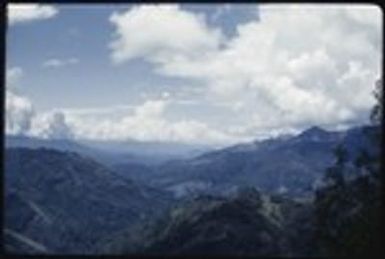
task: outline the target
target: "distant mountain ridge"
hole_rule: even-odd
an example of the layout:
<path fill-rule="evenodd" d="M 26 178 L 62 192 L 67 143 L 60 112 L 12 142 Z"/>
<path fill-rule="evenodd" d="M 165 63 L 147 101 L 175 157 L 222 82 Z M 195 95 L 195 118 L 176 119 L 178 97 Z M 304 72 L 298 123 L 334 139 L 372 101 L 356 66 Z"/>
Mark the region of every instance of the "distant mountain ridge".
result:
<path fill-rule="evenodd" d="M 6 147 L 44 147 L 67 151 L 73 151 L 99 161 L 108 166 L 122 176 L 147 184 L 174 192 L 178 197 L 193 193 L 208 192 L 226 192 L 246 183 L 251 184 L 265 191 L 283 193 L 287 192 L 297 195 L 311 193 L 314 188 L 322 182 L 321 177 L 326 169 L 333 163 L 333 150 L 338 143 L 345 142 L 352 155 L 356 155 L 358 151 L 356 147 L 364 145 L 362 130 L 371 128 L 365 126 L 337 132 L 325 130 L 319 127 L 315 126 L 293 136 L 278 137 L 265 140 L 239 144 L 220 149 L 204 151 L 203 147 L 199 151 L 198 147 L 171 143 L 143 142 L 90 141 L 76 142 L 69 140 L 45 140 L 22 137 L 6 137 Z"/>
<path fill-rule="evenodd" d="M 83 140 L 79 140 L 79 142 L 90 147 L 96 148 L 107 151 L 117 153 L 130 153 L 139 155 L 154 156 L 166 156 L 178 158 L 188 157 L 196 155 L 206 151 L 211 148 L 208 146 L 192 144 L 187 144 L 175 142 L 147 141 L 137 141 L 133 140 L 121 141 L 109 141 Z"/>
<path fill-rule="evenodd" d="M 354 255 L 356 250 L 368 252 L 373 247 L 378 247 L 378 240 L 371 240 L 371 236 L 366 235 L 372 231 L 382 232 L 371 228 L 377 227 L 380 216 L 374 217 L 378 211 L 373 210 L 372 202 L 378 207 L 378 189 L 370 190 L 369 179 L 357 174 L 343 189 L 339 186 L 325 186 L 316 190 L 316 199 L 308 196 L 290 197 L 280 194 L 272 194 L 258 188 L 247 186 L 254 185 L 251 173 L 247 175 L 248 179 L 235 189 L 228 188 L 228 195 L 220 195 L 220 186 L 237 181 L 235 174 L 241 171 L 243 165 L 257 166 L 255 156 L 267 159 L 272 155 L 267 165 L 277 165 L 285 172 L 292 170 L 290 160 L 315 162 L 328 151 L 332 154 L 328 161 L 334 165 L 335 159 L 332 150 L 338 145 L 342 145 L 348 153 L 347 165 L 353 161 L 362 150 L 378 155 L 379 145 L 375 147 L 370 142 L 368 133 L 378 131 L 377 127 L 365 126 L 353 128 L 342 132 L 328 132 L 318 128 L 312 128 L 291 138 L 270 140 L 257 143 L 247 143 L 208 153 L 186 161 L 169 162 L 165 167 L 179 166 L 178 170 L 163 172 L 163 177 L 159 177 L 160 185 L 170 186 L 170 182 L 160 182 L 174 177 L 178 180 L 171 183 L 171 187 L 179 187 L 183 185 L 188 189 L 183 202 L 169 210 L 163 217 L 134 231 L 125 231 L 104 243 L 106 253 L 126 254 L 141 253 L 152 255 L 175 255 L 264 256 L 283 256 L 287 257 L 322 256 L 333 254 L 333 246 L 343 246 L 343 249 L 350 249 L 349 254 Z M 330 206 L 329 215 L 321 221 L 325 211 L 321 210 L 324 206 Z M 332 237 L 332 245 L 325 243 L 324 235 Z M 304 170 L 299 167 L 298 177 L 303 177 Z M 325 170 L 318 171 L 320 179 L 325 176 Z M 267 171 L 272 173 L 276 181 L 280 180 L 273 171 Z M 339 244 L 341 238 L 350 243 Z M 364 206 L 358 205 L 361 198 Z M 362 249 L 361 238 L 365 239 Z M 228 171 L 228 166 L 236 165 Z M 336 195 L 342 196 L 335 200 Z M 326 165 L 321 163 L 321 169 Z M 165 177 L 171 173 L 170 178 Z"/>
<path fill-rule="evenodd" d="M 268 192 L 286 192 L 292 195 L 298 195 L 311 194 L 313 190 L 322 180 L 325 170 L 334 163 L 333 149 L 340 143 L 344 144 L 351 153 L 366 142 L 363 131 L 371 128 L 364 126 L 350 129 L 346 131 L 337 132 L 327 131 L 318 127 L 312 127 L 297 135 L 287 138 L 279 138 L 237 145 L 205 153 L 194 158 L 180 161 L 172 161 L 162 165 L 156 174 L 149 179 L 154 185 L 174 191 L 177 196 L 203 192 L 224 192 L 245 184 L 250 184 Z"/>
<path fill-rule="evenodd" d="M 12 136 L 10 135 L 5 137 L 5 147 L 22 147 L 35 149 L 43 147 L 61 151 L 70 151 L 85 155 L 102 162 L 107 165 L 121 164 L 124 163 L 139 162 L 145 164 L 157 164 L 168 160 L 185 158 L 194 156 L 210 150 L 209 146 L 195 145 L 191 145 L 179 143 L 163 142 L 143 142 L 131 140 L 129 141 L 107 141 L 85 140 L 55 139 L 44 139 L 35 137 L 19 136 Z"/>
<path fill-rule="evenodd" d="M 21 136 L 5 136 L 5 148 L 21 148 L 38 149 L 43 148 L 67 152 L 67 151 L 79 153 L 102 162 L 108 164 L 114 163 L 114 161 L 119 161 L 120 158 L 115 155 L 114 156 L 100 150 L 91 148 L 87 146 L 68 139 L 44 139 L 35 137 Z"/>

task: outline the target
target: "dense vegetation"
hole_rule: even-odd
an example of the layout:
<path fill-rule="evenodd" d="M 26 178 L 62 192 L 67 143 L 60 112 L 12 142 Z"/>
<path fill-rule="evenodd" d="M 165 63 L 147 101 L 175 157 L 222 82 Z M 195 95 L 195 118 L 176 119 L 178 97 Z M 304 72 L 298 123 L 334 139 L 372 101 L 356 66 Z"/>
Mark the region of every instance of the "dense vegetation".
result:
<path fill-rule="evenodd" d="M 115 175 L 102 165 L 90 159 L 85 158 L 75 153 L 64 152 L 47 149 L 32 150 L 23 148 L 13 148 L 6 151 L 5 214 L 4 226 L 5 230 L 4 242 L 7 251 L 19 253 L 62 253 L 91 254 L 95 252 L 95 242 L 114 233 L 123 227 L 127 228 L 150 215 L 154 215 L 162 209 L 172 197 L 163 192 L 141 186 L 133 182 Z"/>

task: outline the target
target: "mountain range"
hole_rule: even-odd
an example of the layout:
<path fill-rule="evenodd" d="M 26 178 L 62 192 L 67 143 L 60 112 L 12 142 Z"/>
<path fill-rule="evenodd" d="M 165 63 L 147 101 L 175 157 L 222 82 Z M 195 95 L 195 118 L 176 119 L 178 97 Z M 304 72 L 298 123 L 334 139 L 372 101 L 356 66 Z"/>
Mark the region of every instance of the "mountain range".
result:
<path fill-rule="evenodd" d="M 215 194 L 230 192 L 240 186 L 248 185 L 256 187 L 265 192 L 286 194 L 292 196 L 302 196 L 311 195 L 316 187 L 321 185 L 325 170 L 335 162 L 333 150 L 340 144 L 345 146 L 352 158 L 358 154 L 360 146 L 368 145 L 364 131 L 370 130 L 370 126 L 354 128 L 341 132 L 326 131 L 318 127 L 313 127 L 295 136 L 283 138 L 270 139 L 237 145 L 203 154 L 193 158 L 175 161 L 170 161 L 163 164 L 149 177 L 145 181 L 157 187 L 173 191 L 177 197 L 198 193 Z"/>
<path fill-rule="evenodd" d="M 309 218 L 312 211 L 310 203 L 316 189 L 322 185 L 326 169 L 335 163 L 333 151 L 337 145 L 343 145 L 348 152 L 350 164 L 363 148 L 374 150 L 364 135 L 373 127 L 363 126 L 340 132 L 327 131 L 318 127 L 313 127 L 295 136 L 289 136 L 240 144 L 216 150 L 174 145 L 161 145 L 151 154 L 154 143 L 141 143 L 142 150 L 135 153 L 132 143 L 111 144 L 104 147 L 102 143 L 79 143 L 68 140 L 46 140 L 23 137 L 7 137 L 5 157 L 5 209 L 4 244 L 7 251 L 22 253 L 85 254 L 125 252 L 162 253 L 165 248 L 175 252 L 210 251 L 215 250 L 248 253 L 252 251 L 267 255 L 307 253 L 305 247 L 312 246 L 300 240 L 301 217 Z M 254 239 L 263 244 L 263 249 L 243 243 L 245 237 Z M 163 151 L 163 147 L 167 155 L 154 162 L 145 162 Z M 238 241 L 227 247 L 229 238 Z M 305 232 L 312 231 L 311 226 L 303 226 Z M 290 235 L 280 238 L 283 230 Z M 255 191 L 242 191 L 248 187 Z M 239 211 L 231 217 L 233 209 Z M 178 151 L 180 155 L 169 155 Z M 218 225 L 216 219 L 224 223 Z M 250 226 L 250 231 L 246 231 L 246 226 Z"/>
<path fill-rule="evenodd" d="M 10 135 L 5 137 L 5 147 L 21 147 L 33 149 L 44 148 L 52 149 L 62 151 L 69 151 L 78 153 L 84 155 L 101 162 L 107 166 L 122 164 L 138 163 L 149 165 L 156 165 L 165 161 L 175 159 L 181 159 L 200 154 L 212 149 L 213 147 L 209 146 L 188 144 L 167 142 L 143 142 L 132 140 L 122 141 L 92 140 L 78 139 L 80 140 L 66 139 L 44 139 L 35 137 L 21 136 L 14 136 Z"/>

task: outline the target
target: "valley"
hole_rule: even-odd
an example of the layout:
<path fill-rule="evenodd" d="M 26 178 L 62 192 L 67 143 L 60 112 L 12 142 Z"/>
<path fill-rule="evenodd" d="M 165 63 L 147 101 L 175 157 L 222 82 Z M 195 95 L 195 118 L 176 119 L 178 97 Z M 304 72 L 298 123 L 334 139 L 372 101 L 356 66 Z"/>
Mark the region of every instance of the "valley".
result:
<path fill-rule="evenodd" d="M 371 127 L 354 128 L 343 132 L 329 132 L 320 128 L 313 127 L 295 136 L 246 143 L 193 155 L 189 158 L 168 156 L 168 160 L 161 163 L 143 163 L 141 159 L 130 161 L 118 159 L 119 155 L 127 157 L 129 153 L 123 148 L 119 154 L 73 142 L 49 141 L 31 139 L 27 141 L 13 138 L 7 139 L 5 178 L 5 248 L 11 252 L 24 253 L 84 254 L 159 253 L 215 253 L 274 255 L 310 255 L 315 248 L 311 241 L 315 234 L 314 201 L 317 197 L 317 191 L 323 186 L 325 170 L 334 164 L 333 149 L 342 142 L 353 161 L 360 147 L 369 146 L 363 132 Z M 103 153 L 118 157 L 117 163 L 96 158 Z M 301 235 L 308 236 L 304 240 Z"/>

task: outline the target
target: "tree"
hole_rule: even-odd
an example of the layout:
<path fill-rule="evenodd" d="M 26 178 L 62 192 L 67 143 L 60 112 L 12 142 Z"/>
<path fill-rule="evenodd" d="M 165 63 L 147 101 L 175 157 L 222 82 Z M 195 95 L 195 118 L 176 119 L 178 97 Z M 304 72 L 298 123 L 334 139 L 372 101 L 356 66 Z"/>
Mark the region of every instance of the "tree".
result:
<path fill-rule="evenodd" d="M 359 166 L 371 179 L 379 184 L 380 168 L 380 149 L 382 141 L 382 132 L 381 128 L 383 113 L 383 106 L 382 102 L 383 96 L 383 87 L 382 78 L 376 81 L 375 91 L 374 89 L 373 94 L 376 102 L 371 112 L 370 117 L 372 128 L 370 128 L 366 131 L 366 135 L 371 144 L 376 151 L 371 153 L 366 150 L 362 149 L 360 155 L 356 158 L 355 164 Z"/>
<path fill-rule="evenodd" d="M 382 91 L 383 89 L 383 84 L 382 79 L 380 79 L 376 81 L 376 86 L 374 92 L 373 90 L 373 94 L 376 100 L 376 103 L 372 110 L 370 117 L 372 124 L 377 125 L 381 125 L 383 112 L 383 107 L 382 103 L 383 95 Z"/>
<path fill-rule="evenodd" d="M 326 174 L 326 178 L 330 180 L 331 181 L 333 185 L 337 186 L 342 187 L 345 185 L 344 173 L 345 169 L 345 165 L 348 160 L 348 153 L 344 147 L 340 144 L 334 149 L 334 154 L 336 158 L 336 160 L 335 165 L 327 169 Z"/>
<path fill-rule="evenodd" d="M 350 170 L 357 171 L 360 176 L 347 182 L 343 177 L 349 157 L 342 146 L 337 146 L 334 152 L 336 160 L 335 164 L 327 170 L 325 178 L 332 180 L 332 184 L 324 188 L 317 191 L 315 203 L 316 213 L 316 234 L 320 249 L 326 256 L 366 256 L 375 255 L 382 249 L 381 236 L 382 232 L 381 223 L 381 182 L 379 177 L 380 171 L 380 162 L 381 130 L 380 126 L 382 122 L 382 80 L 377 80 L 374 95 L 376 102 L 370 115 L 371 127 L 366 127 L 365 135 L 369 141 L 369 147 L 363 147 L 359 154 L 353 162 L 354 167 Z"/>

